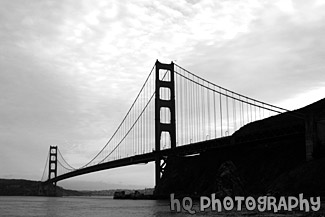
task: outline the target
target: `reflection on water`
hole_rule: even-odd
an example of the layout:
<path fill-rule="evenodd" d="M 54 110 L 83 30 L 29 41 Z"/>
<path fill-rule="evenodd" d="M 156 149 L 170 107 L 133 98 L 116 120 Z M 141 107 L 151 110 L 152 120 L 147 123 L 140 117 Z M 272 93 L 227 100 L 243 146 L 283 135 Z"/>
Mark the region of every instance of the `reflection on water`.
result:
<path fill-rule="evenodd" d="M 148 217 L 152 216 L 155 217 L 176 216 L 178 217 L 193 216 L 193 215 L 183 212 L 179 213 L 171 212 L 169 206 L 169 201 L 141 200 L 114 200 L 109 197 L 0 197 L 0 216 L 7 217 L 78 217 L 129 217 Z M 197 212 L 195 216 L 306 216 L 306 213 L 295 213 L 293 212 L 289 214 L 280 213 L 276 215 L 269 213 L 265 213 L 249 212 L 245 211 L 241 212 L 224 212 L 220 213 L 209 211 L 207 212 Z M 324 216 L 324 210 L 316 215 L 312 213 L 312 216 Z M 198 203 L 193 208 L 198 211 Z M 324 203 L 322 203 L 322 208 L 324 207 Z"/>

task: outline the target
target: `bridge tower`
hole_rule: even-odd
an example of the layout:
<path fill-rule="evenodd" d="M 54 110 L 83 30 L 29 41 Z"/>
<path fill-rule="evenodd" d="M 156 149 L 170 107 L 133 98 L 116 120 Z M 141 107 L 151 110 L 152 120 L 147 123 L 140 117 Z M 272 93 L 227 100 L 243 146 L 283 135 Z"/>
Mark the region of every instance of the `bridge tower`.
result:
<path fill-rule="evenodd" d="M 56 178 L 57 176 L 57 146 L 50 146 L 50 151 L 49 155 L 50 153 L 49 160 L 49 175 L 48 179 L 50 180 L 52 178 Z M 54 182 L 53 185 L 56 186 L 56 182 Z M 53 177 L 52 175 L 53 173 Z"/>
<path fill-rule="evenodd" d="M 58 149 L 57 146 L 50 146 L 49 156 L 48 173 L 48 180 L 44 182 L 41 183 L 39 187 L 39 195 L 46 196 L 57 196 L 57 193 L 56 182 L 49 181 L 52 179 L 57 177 L 57 153 Z"/>
<path fill-rule="evenodd" d="M 161 164 L 161 160 L 163 160 L 162 156 L 159 156 L 159 152 L 161 149 L 161 136 L 163 132 L 168 133 L 170 139 L 171 149 L 176 148 L 176 136 L 175 103 L 175 91 L 174 68 L 174 63 L 166 64 L 161 63 L 157 60 L 155 64 L 156 81 L 155 82 L 156 87 L 155 92 L 155 150 L 157 154 L 155 161 L 155 181 L 156 187 L 160 180 L 163 170 L 165 163 Z M 161 122 L 161 109 L 167 109 L 169 112 L 170 121 L 166 123 Z M 169 99 L 161 99 L 161 91 L 163 87 L 169 89 Z M 166 72 L 167 73 L 164 80 L 162 79 Z"/>

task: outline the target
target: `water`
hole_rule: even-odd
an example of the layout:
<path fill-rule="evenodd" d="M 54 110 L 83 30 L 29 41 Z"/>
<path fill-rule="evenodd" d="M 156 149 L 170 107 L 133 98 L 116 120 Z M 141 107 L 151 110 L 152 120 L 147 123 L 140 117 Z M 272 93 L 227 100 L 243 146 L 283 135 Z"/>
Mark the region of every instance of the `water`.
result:
<path fill-rule="evenodd" d="M 0 197 L 0 217 L 132 217 L 163 217 L 178 216 L 176 217 L 194 216 L 184 212 L 178 213 L 170 211 L 169 205 L 169 201 L 141 200 L 114 200 L 108 197 L 31 197 L 14 196 L 10 197 Z M 250 212 L 246 211 L 238 212 L 233 211 L 220 213 L 209 211 L 207 212 L 198 212 L 194 215 L 203 216 L 284 216 L 310 216 L 310 213 L 281 213 L 277 214 L 267 213 Z M 311 214 L 313 216 L 324 216 L 324 212 Z M 193 208 L 197 210 L 196 204 Z"/>
<path fill-rule="evenodd" d="M 169 205 L 168 201 L 140 200 L 114 200 L 108 197 L 0 197 L 0 216 L 7 217 L 50 217 L 111 217 L 127 217 L 132 216 L 136 217 L 149 216 L 167 216 L 172 214 L 169 209 Z"/>

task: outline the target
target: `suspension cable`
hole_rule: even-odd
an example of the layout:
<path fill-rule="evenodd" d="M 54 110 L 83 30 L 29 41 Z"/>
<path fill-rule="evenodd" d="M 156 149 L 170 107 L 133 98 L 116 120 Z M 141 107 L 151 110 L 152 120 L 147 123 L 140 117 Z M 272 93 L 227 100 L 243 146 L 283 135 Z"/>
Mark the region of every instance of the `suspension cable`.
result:
<path fill-rule="evenodd" d="M 131 131 L 142 115 L 150 103 L 153 98 L 154 95 L 155 97 L 156 91 L 154 91 L 154 92 L 151 96 L 149 100 L 137 118 L 133 124 L 130 128 L 126 133 L 119 143 L 117 144 L 105 158 L 98 163 L 99 164 L 105 161 L 119 146 L 124 140 L 126 137 Z M 164 75 L 162 79 L 163 80 L 164 80 L 167 74 L 168 70 L 166 70 Z"/>
<path fill-rule="evenodd" d="M 255 99 L 245 96 L 230 90 L 222 87 L 213 83 L 212 83 L 209 81 L 196 75 L 185 69 L 175 63 L 173 64 L 177 65 L 177 66 L 182 69 L 188 73 L 206 82 L 210 84 L 218 87 L 219 88 L 231 93 L 233 93 L 237 95 L 248 99 L 254 101 L 261 103 L 263 103 L 268 106 L 272 107 L 289 112 L 290 110 L 285 109 L 280 107 L 269 104 Z M 193 82 L 198 83 L 188 78 L 183 76 L 185 78 L 192 81 Z M 178 72 L 174 72 L 177 73 L 178 75 Z M 204 87 L 206 87 L 205 85 Z"/>
<path fill-rule="evenodd" d="M 130 132 L 138 121 L 151 101 L 153 97 L 156 94 L 154 93 L 153 93 L 150 99 L 147 103 L 146 105 L 140 114 L 131 127 L 124 136 L 121 140 L 108 155 L 102 160 L 97 164 L 99 164 L 106 160 L 119 146 L 124 140 L 126 137 Z"/>
<path fill-rule="evenodd" d="M 72 167 L 65 159 L 61 153 L 58 147 L 58 152 L 61 157 L 63 160 L 71 169 L 76 170 L 76 168 Z"/>
<path fill-rule="evenodd" d="M 64 168 L 69 171 L 73 171 L 73 169 L 68 168 L 63 165 L 59 160 L 56 161 Z"/>
<path fill-rule="evenodd" d="M 227 94 L 220 92 L 222 91 L 218 91 L 206 86 L 195 81 L 191 79 L 184 76 L 184 75 L 178 73 L 178 72 L 174 72 L 177 74 L 188 80 L 189 80 L 201 86 L 214 92 L 216 92 L 223 96 L 228 97 L 247 104 L 254 105 L 253 103 L 249 102 L 236 98 L 232 96 L 226 95 Z M 280 111 L 269 108 L 263 107 L 259 105 L 255 105 L 255 106 L 260 107 L 264 109 L 278 113 L 283 113 Z M 279 107 L 273 106 L 269 104 L 265 103 L 262 104 L 266 105 L 270 105 L 268 106 L 284 110 L 284 111 L 288 111 L 290 110 L 283 109 Z M 245 96 L 243 96 L 245 98 L 254 101 L 262 103 L 262 102 L 253 99 Z M 232 92 L 217 85 L 215 86 L 217 86 L 221 89 L 227 90 L 228 92 Z M 236 94 L 240 96 L 242 96 L 243 95 L 238 94 L 234 92 Z"/>
<path fill-rule="evenodd" d="M 86 167 L 87 166 L 95 160 L 99 155 L 107 146 L 117 133 L 128 116 L 138 99 L 141 93 L 150 77 L 152 73 L 154 68 L 155 68 L 155 65 L 154 65 L 149 74 L 145 82 L 139 92 L 137 96 L 127 113 L 118 127 L 111 137 L 105 145 L 101 150 L 101 151 L 96 154 L 88 163 L 81 167 L 82 168 Z"/>
<path fill-rule="evenodd" d="M 48 163 L 49 159 L 49 151 L 47 157 L 47 158 L 44 168 L 43 173 L 41 178 L 41 182 L 43 180 L 45 173 Z"/>

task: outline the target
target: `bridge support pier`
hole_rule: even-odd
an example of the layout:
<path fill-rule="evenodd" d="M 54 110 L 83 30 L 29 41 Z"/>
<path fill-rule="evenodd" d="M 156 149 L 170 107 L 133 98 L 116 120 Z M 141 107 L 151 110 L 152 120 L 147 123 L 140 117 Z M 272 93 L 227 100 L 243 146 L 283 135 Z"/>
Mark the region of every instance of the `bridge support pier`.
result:
<path fill-rule="evenodd" d="M 305 118 L 305 137 L 306 155 L 306 161 L 309 161 L 313 159 L 314 151 L 316 143 L 315 139 L 316 137 L 315 133 L 316 133 L 314 118 L 313 114 L 307 114 Z"/>
<path fill-rule="evenodd" d="M 305 115 L 305 143 L 306 157 L 306 161 L 309 161 L 314 159 L 317 158 L 325 156 L 325 117 L 321 115 L 313 113 L 310 113 Z"/>
<path fill-rule="evenodd" d="M 165 64 L 161 63 L 157 60 L 155 64 L 155 74 L 156 76 L 155 87 L 156 85 L 155 92 L 155 150 L 157 154 L 155 162 L 155 183 L 157 187 L 160 181 L 164 165 L 161 163 L 162 157 L 158 154 L 161 149 L 161 136 L 163 132 L 169 133 L 170 139 L 171 149 L 176 148 L 176 131 L 175 108 L 175 91 L 174 68 L 174 63 L 169 64 Z M 169 114 L 170 120 L 164 123 L 161 122 L 161 118 L 160 114 L 162 109 L 165 109 L 169 110 Z M 161 96 L 161 92 L 160 92 L 162 88 L 169 89 L 169 99 L 162 99 Z"/>

